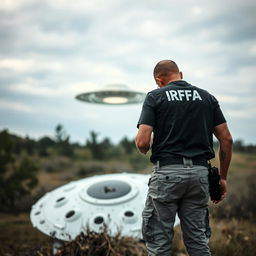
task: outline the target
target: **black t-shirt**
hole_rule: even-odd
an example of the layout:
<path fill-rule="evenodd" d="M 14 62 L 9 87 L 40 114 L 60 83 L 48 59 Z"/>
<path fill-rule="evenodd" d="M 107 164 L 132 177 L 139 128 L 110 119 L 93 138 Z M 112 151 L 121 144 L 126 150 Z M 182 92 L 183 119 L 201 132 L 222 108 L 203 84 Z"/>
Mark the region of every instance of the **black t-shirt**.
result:
<path fill-rule="evenodd" d="M 156 89 L 148 93 L 144 102 L 140 118 L 137 127 L 141 124 L 149 125 L 153 127 L 154 137 L 153 141 L 151 161 L 153 162 L 175 156 L 182 156 L 190 158 L 197 157 L 201 157 L 208 160 L 214 157 L 213 144 L 213 128 L 218 125 L 226 122 L 218 103 L 215 97 L 208 93 L 207 91 L 191 85 L 181 79 L 170 83 L 162 88 Z"/>

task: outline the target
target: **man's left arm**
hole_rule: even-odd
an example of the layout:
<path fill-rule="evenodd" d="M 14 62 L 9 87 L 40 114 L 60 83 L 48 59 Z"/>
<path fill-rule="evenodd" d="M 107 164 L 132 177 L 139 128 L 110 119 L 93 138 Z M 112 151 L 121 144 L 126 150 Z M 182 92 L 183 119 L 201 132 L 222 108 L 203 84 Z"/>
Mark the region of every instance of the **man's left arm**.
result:
<path fill-rule="evenodd" d="M 138 149 L 142 154 L 146 154 L 150 148 L 152 144 L 152 137 L 153 127 L 149 125 L 141 124 L 140 123 L 138 133 L 135 139 L 135 142 Z"/>

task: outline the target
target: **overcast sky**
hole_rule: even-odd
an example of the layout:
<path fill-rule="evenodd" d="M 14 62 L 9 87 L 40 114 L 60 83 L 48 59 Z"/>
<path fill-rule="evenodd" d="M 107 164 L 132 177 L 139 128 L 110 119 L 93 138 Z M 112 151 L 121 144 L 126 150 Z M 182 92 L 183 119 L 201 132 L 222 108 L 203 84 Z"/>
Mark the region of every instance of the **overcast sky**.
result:
<path fill-rule="evenodd" d="M 14 133 L 37 138 L 47 135 L 53 135 L 57 123 L 62 123 L 73 141 L 85 142 L 91 130 L 99 132 L 101 137 L 110 137 L 113 142 L 118 142 L 124 135 L 133 138 L 137 132 L 136 125 L 142 105 L 126 106 L 106 106 L 83 103 L 73 99 L 77 94 L 91 90 L 99 89 L 108 84 L 121 83 L 128 85 L 132 89 L 147 92 L 155 88 L 152 74 L 152 70 L 158 61 L 164 59 L 174 59 L 183 72 L 185 80 L 212 93 L 219 101 L 227 120 L 234 139 L 242 139 L 247 143 L 256 143 L 256 85 L 256 1 L 248 0 L 229 0 L 200 1 L 186 0 L 179 1 L 165 0 L 73 0 L 0 0 L 0 129 L 7 128 Z"/>

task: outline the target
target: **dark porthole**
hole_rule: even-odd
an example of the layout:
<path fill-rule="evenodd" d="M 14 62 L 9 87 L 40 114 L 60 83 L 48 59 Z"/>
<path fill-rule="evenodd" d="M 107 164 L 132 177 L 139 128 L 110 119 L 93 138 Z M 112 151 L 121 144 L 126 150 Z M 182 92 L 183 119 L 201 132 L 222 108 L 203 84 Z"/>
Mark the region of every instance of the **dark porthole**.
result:
<path fill-rule="evenodd" d="M 41 220 L 40 223 L 40 224 L 44 224 L 45 222 L 45 220 Z"/>
<path fill-rule="evenodd" d="M 99 216 L 95 218 L 94 221 L 95 224 L 102 224 L 104 221 L 103 217 Z"/>
<path fill-rule="evenodd" d="M 62 201 L 66 198 L 64 197 L 62 197 L 56 200 L 57 203 Z"/>
<path fill-rule="evenodd" d="M 65 217 L 68 219 L 75 215 L 75 211 L 73 210 L 69 211 L 68 213 L 66 213 Z"/>
<path fill-rule="evenodd" d="M 134 215 L 135 214 L 131 211 L 127 211 L 123 214 L 127 217 L 133 217 Z"/>
<path fill-rule="evenodd" d="M 38 215 L 42 212 L 38 211 L 34 214 L 37 215 Z"/>

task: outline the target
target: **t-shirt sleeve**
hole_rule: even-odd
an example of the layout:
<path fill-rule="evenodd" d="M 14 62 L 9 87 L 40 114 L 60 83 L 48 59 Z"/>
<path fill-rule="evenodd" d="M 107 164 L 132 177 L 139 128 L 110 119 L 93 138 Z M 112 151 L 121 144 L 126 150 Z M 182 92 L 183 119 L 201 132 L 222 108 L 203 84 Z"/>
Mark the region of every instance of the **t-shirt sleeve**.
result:
<path fill-rule="evenodd" d="M 217 99 L 213 96 L 212 95 L 213 105 L 213 125 L 214 127 L 223 123 L 226 123 L 226 120 L 222 112 Z"/>
<path fill-rule="evenodd" d="M 153 95 L 151 94 L 153 93 L 148 93 L 143 104 L 143 105 L 141 113 L 139 120 L 137 124 L 137 127 L 138 129 L 140 124 L 144 124 L 149 125 L 153 127 L 155 126 L 155 107 L 156 103 Z"/>

